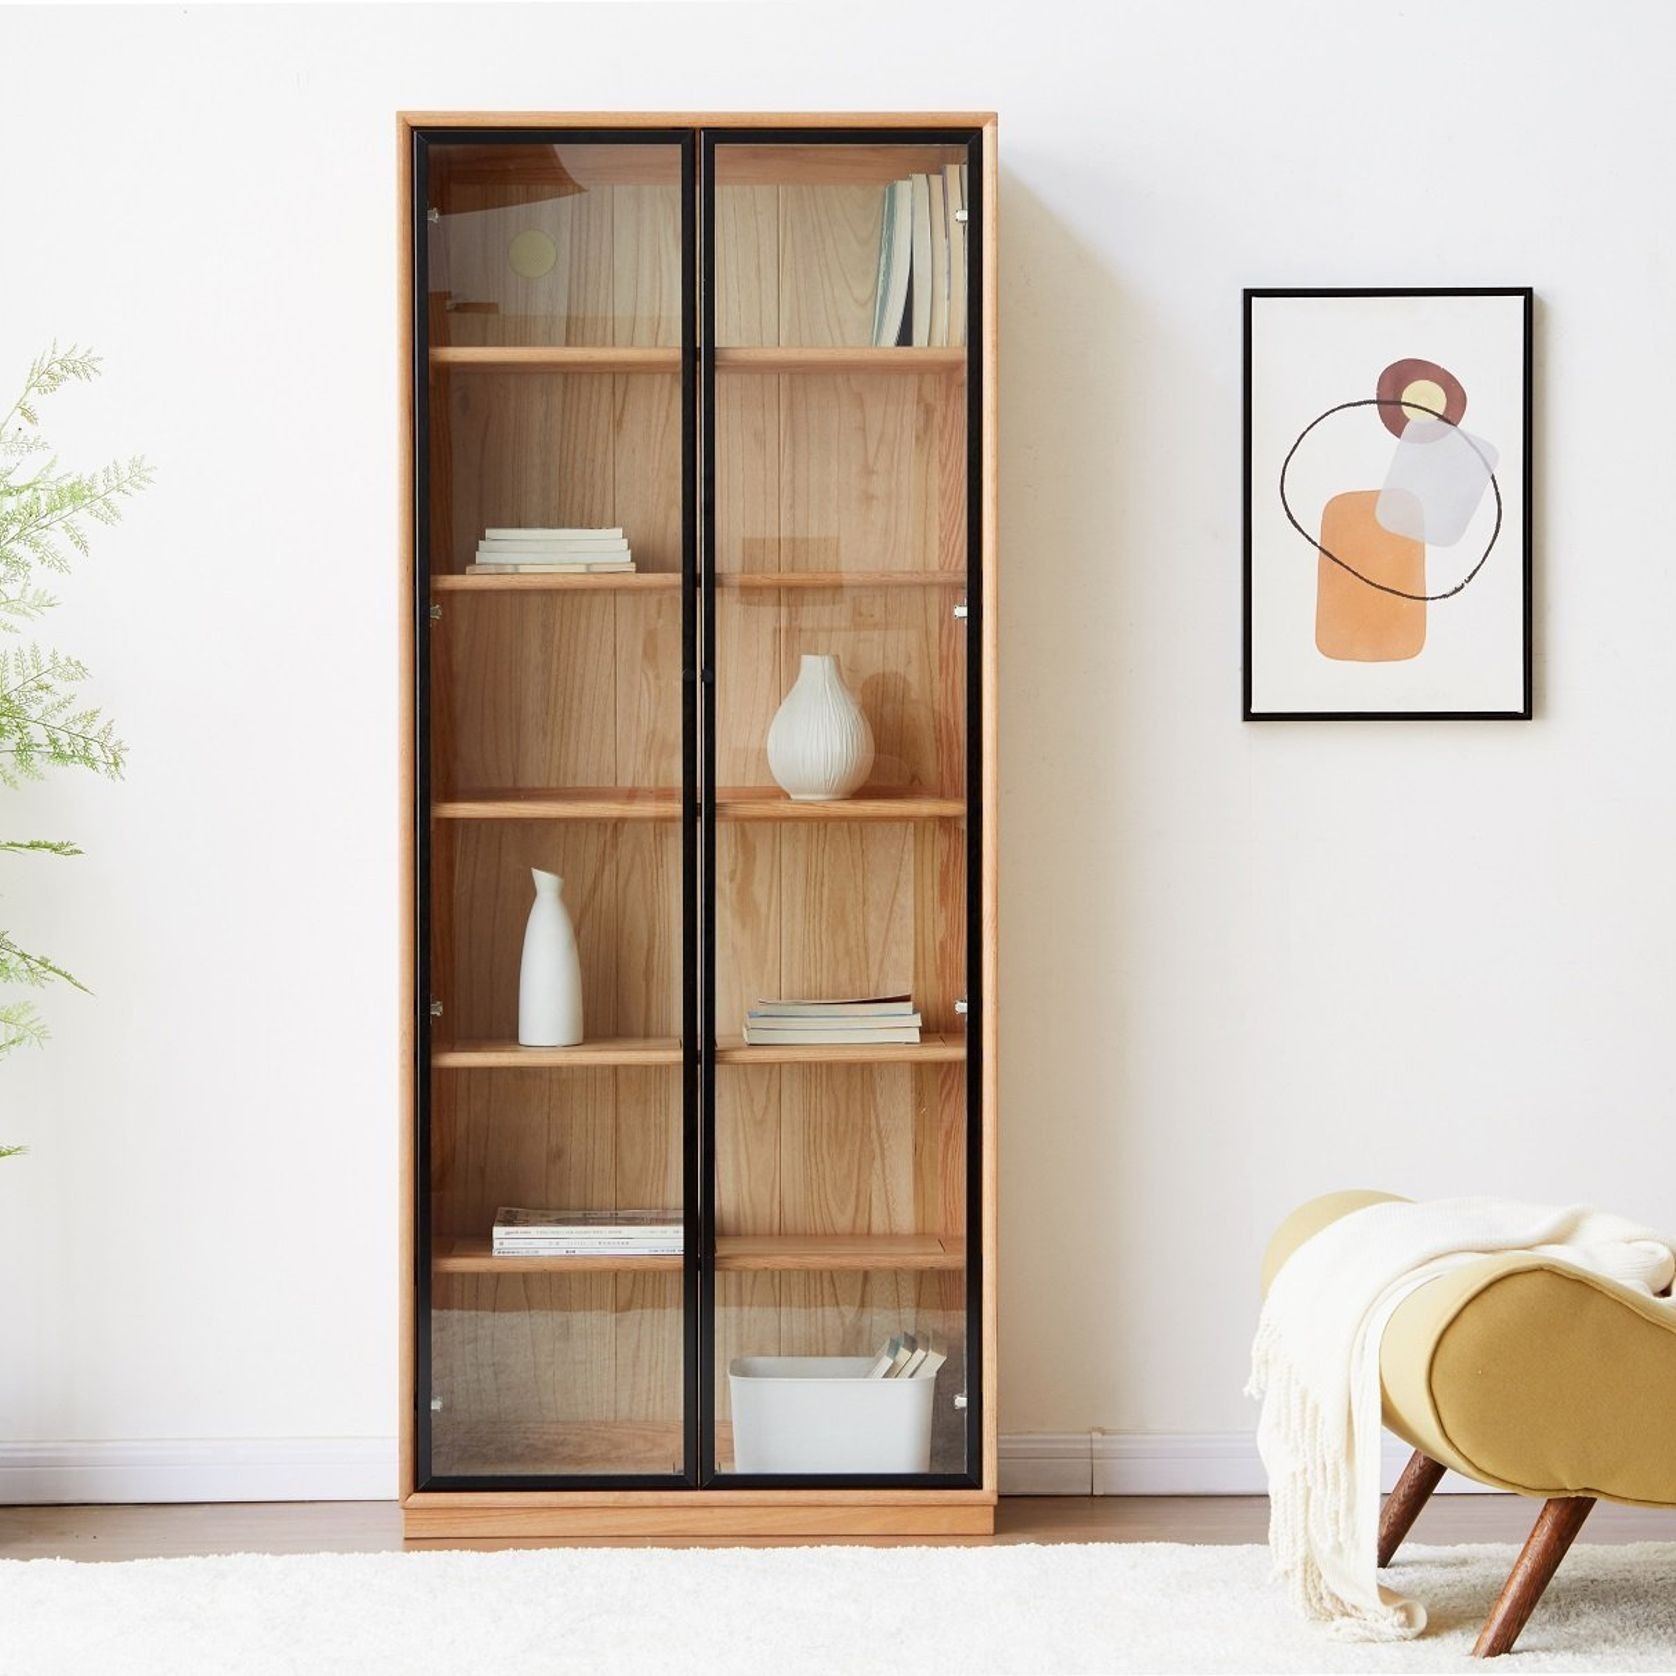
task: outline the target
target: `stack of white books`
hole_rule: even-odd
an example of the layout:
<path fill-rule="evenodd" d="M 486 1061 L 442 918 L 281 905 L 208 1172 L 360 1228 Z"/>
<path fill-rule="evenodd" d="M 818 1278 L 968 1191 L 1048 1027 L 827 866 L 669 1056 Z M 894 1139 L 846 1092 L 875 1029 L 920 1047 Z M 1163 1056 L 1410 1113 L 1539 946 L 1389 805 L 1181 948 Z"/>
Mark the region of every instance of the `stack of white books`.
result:
<path fill-rule="evenodd" d="M 748 1045 L 917 1044 L 921 1038 L 921 1018 L 908 994 L 828 999 L 761 999 L 747 1014 L 743 1038 Z"/>
<path fill-rule="evenodd" d="M 680 1210 L 629 1210 L 589 1211 L 500 1207 L 493 1228 L 493 1256 L 502 1256 L 677 1255 L 682 1252 L 684 1223 Z"/>
<path fill-rule="evenodd" d="M 467 574 L 491 575 L 508 574 L 630 573 L 636 570 L 623 528 L 530 528 L 487 528 L 476 550 L 476 562 L 467 566 Z"/>

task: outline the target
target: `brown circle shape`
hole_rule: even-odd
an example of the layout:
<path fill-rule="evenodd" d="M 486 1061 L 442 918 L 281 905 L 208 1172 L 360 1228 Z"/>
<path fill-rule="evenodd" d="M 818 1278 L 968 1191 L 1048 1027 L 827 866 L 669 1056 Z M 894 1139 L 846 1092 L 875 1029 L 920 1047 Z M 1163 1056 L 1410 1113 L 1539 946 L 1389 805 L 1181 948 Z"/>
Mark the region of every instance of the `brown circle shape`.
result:
<path fill-rule="evenodd" d="M 1375 392 L 1380 404 L 1377 409 L 1380 420 L 1394 436 L 1401 437 L 1411 415 L 1402 407 L 1400 399 L 1404 390 L 1417 380 L 1431 380 L 1446 392 L 1444 410 L 1440 417 L 1449 425 L 1458 425 L 1465 413 L 1467 400 L 1464 388 L 1452 373 L 1438 364 L 1421 358 L 1405 358 L 1388 365 L 1379 376 Z"/>

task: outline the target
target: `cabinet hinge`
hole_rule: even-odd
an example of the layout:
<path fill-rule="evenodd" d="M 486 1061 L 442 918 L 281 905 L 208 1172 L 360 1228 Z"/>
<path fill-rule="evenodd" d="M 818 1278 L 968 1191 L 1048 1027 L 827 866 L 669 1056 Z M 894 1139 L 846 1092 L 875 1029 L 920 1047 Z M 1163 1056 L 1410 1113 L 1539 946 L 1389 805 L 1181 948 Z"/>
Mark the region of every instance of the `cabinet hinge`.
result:
<path fill-rule="evenodd" d="M 953 1006 L 953 1010 L 957 1016 L 966 1016 L 969 1012 L 969 1004 L 967 999 L 963 997 L 955 1000 Z"/>
<path fill-rule="evenodd" d="M 953 605 L 952 614 L 955 619 L 964 621 L 969 619 L 969 607 L 966 601 L 962 601 Z"/>
<path fill-rule="evenodd" d="M 443 1003 L 439 1000 L 433 998 L 429 1004 L 429 1016 L 433 1018 L 439 1018 L 443 1016 Z"/>
<path fill-rule="evenodd" d="M 431 603 L 428 608 L 429 620 L 433 623 L 439 622 L 442 618 L 443 612 L 443 606 L 439 603 Z"/>
<path fill-rule="evenodd" d="M 440 209 L 435 206 L 427 207 L 426 217 L 429 224 L 434 225 L 439 224 L 441 218 Z M 956 213 L 963 218 L 963 212 Z"/>
<path fill-rule="evenodd" d="M 965 225 L 969 219 L 969 212 L 964 209 L 958 209 L 954 211 L 954 220 L 959 224 Z"/>

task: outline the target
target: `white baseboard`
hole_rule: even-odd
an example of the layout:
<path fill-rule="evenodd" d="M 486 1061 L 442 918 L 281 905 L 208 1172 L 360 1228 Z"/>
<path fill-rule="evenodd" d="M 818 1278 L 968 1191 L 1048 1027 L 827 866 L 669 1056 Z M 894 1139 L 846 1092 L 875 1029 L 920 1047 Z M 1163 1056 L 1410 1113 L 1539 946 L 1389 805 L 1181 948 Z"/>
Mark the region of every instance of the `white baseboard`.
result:
<path fill-rule="evenodd" d="M 1095 1434 L 1084 1433 L 1002 1434 L 998 1440 L 999 1486 L 1002 1495 L 1090 1495 L 1094 1494 L 1092 1442 Z"/>
<path fill-rule="evenodd" d="M 1004 1434 L 999 1439 L 1000 1491 L 1006 1495 L 1250 1495 L 1266 1493 L 1266 1479 L 1251 1433 L 1191 1434 L 1118 1434 L 1095 1431 L 1082 1433 Z M 1387 1435 L 1382 1460 L 1384 1487 L 1389 1489 L 1412 1452 L 1409 1446 Z M 1488 1488 L 1450 1472 L 1439 1485 L 1439 1492 L 1493 1493 Z"/>
<path fill-rule="evenodd" d="M 394 1499 L 398 1461 L 393 1438 L 362 1439 L 268 1439 L 54 1442 L 0 1442 L 0 1505 Z M 1005 1495 L 1241 1495 L 1265 1493 L 1264 1475 L 1251 1434 L 1119 1434 L 1098 1432 L 1011 1434 L 999 1438 L 1000 1490 Z M 1382 1469 L 1387 1489 L 1408 1459 L 1409 1446 L 1387 1436 Z M 1485 1492 L 1485 1487 L 1450 1473 L 1439 1492 Z"/>
<path fill-rule="evenodd" d="M 241 1439 L 55 1442 L 0 1442 L 0 1504 L 131 1503 L 394 1499 L 397 1492 L 397 1448 L 394 1438 L 348 1439 Z"/>

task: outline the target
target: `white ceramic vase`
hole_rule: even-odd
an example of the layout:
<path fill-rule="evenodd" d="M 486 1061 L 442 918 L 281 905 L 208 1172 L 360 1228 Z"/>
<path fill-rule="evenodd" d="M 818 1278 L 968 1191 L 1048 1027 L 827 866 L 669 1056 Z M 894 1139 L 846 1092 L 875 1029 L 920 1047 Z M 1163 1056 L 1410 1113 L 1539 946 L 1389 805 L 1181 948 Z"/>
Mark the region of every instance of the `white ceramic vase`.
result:
<path fill-rule="evenodd" d="M 770 769 L 776 781 L 794 801 L 829 801 L 847 798 L 866 781 L 874 760 L 874 743 L 867 720 L 840 676 L 837 657 L 827 654 L 803 654 L 799 677 L 772 720 L 765 743 Z"/>
<path fill-rule="evenodd" d="M 562 877 L 539 869 L 531 869 L 536 894 L 526 925 L 520 973 L 518 1042 L 524 1046 L 551 1047 L 575 1046 L 583 1041 L 581 976 L 574 929 L 562 898 Z"/>

